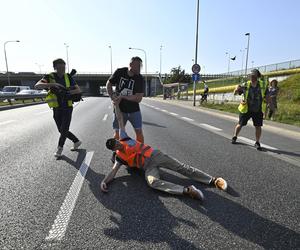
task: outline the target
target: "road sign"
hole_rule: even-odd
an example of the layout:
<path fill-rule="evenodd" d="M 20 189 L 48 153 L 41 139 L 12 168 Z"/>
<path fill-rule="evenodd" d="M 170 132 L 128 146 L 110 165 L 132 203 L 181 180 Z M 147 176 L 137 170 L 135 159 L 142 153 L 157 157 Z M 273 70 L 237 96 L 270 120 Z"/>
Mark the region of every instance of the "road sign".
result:
<path fill-rule="evenodd" d="M 192 80 L 195 81 L 199 81 L 200 79 L 200 75 L 198 74 L 193 74 L 192 76 Z"/>
<path fill-rule="evenodd" d="M 201 68 L 199 64 L 194 64 L 192 67 L 192 71 L 194 74 L 198 74 L 200 72 Z"/>

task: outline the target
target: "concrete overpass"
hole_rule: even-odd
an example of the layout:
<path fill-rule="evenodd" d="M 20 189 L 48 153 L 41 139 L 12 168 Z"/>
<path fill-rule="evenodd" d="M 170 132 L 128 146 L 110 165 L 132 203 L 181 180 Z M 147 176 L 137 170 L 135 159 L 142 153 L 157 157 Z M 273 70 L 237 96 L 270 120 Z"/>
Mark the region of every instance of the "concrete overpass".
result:
<path fill-rule="evenodd" d="M 95 96 L 100 95 L 100 88 L 105 86 L 107 81 L 110 76 L 110 73 L 79 73 L 74 76 L 75 80 L 81 88 L 85 95 L 93 95 Z M 33 89 L 34 84 L 43 77 L 43 74 L 39 74 L 32 72 L 20 72 L 18 73 L 10 72 L 10 82 L 14 85 L 24 85 L 29 86 Z M 146 96 L 152 96 L 155 92 L 162 93 L 162 88 L 160 82 L 158 78 L 158 74 L 149 73 L 147 76 L 147 85 L 146 89 L 147 91 Z M 7 73 L 0 73 L 0 86 L 4 86 L 8 85 L 7 77 Z M 201 79 L 206 80 L 224 77 L 223 75 L 202 75 Z"/>

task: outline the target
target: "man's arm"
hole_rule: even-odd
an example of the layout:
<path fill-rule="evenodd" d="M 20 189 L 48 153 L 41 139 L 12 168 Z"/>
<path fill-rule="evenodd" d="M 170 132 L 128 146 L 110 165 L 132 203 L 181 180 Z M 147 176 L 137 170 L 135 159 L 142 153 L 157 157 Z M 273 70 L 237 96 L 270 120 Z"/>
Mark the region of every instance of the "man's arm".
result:
<path fill-rule="evenodd" d="M 118 122 L 120 131 L 125 131 L 124 121 L 123 119 L 123 115 L 120 109 L 119 104 L 120 100 L 118 100 L 115 104 L 115 112 Z"/>
<path fill-rule="evenodd" d="M 104 192 L 108 192 L 107 184 L 113 180 L 118 171 L 122 165 L 122 164 L 116 161 L 112 169 L 108 175 L 102 180 L 101 185 L 101 190 Z"/>
<path fill-rule="evenodd" d="M 142 100 L 144 93 L 136 93 L 135 95 L 127 96 L 121 96 L 118 98 L 124 99 L 126 100 L 135 102 L 140 103 Z"/>
<path fill-rule="evenodd" d="M 109 96 L 112 100 L 114 99 L 112 87 L 112 84 L 109 79 L 106 84 L 106 89 Z"/>
<path fill-rule="evenodd" d="M 74 89 L 72 90 L 70 90 L 70 94 L 80 94 L 81 92 L 81 91 L 80 87 L 76 84 L 75 86 L 74 84 Z"/>
<path fill-rule="evenodd" d="M 53 87 L 65 87 L 61 85 L 62 84 L 56 83 L 49 83 L 44 79 L 39 80 L 35 85 L 34 88 L 40 90 Z"/>

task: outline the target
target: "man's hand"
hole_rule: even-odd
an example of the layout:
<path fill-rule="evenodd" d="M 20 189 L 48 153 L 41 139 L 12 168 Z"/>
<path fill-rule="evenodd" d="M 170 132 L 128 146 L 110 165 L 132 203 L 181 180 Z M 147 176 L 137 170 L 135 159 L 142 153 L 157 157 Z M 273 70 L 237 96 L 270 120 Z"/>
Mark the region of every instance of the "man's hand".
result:
<path fill-rule="evenodd" d="M 106 183 L 103 181 L 102 180 L 101 184 L 100 188 L 101 186 L 101 191 L 107 193 L 108 191 L 108 189 Z"/>
<path fill-rule="evenodd" d="M 115 106 L 118 105 L 119 105 L 120 101 L 121 103 L 122 97 L 123 96 L 117 96 L 114 98 L 112 98 L 112 101 Z"/>

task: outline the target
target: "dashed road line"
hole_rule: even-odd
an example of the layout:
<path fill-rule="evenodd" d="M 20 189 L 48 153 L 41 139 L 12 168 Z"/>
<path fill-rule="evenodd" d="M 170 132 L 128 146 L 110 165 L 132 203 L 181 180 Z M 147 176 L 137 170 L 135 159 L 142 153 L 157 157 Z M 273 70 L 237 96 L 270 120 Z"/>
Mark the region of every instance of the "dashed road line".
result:
<path fill-rule="evenodd" d="M 103 118 L 103 121 L 106 121 L 107 120 L 108 114 L 105 114 Z"/>
<path fill-rule="evenodd" d="M 183 119 L 189 121 L 195 121 L 193 119 L 186 117 L 180 117 Z"/>
<path fill-rule="evenodd" d="M 71 216 L 82 185 L 84 180 L 84 178 L 88 170 L 94 152 L 87 152 L 86 156 L 75 178 L 65 199 L 53 224 L 48 236 L 44 239 L 47 241 L 57 241 L 62 240 L 65 234 L 68 224 L 69 220 Z"/>
<path fill-rule="evenodd" d="M 222 129 L 212 126 L 208 124 L 202 123 L 200 123 L 201 126 L 205 128 L 211 129 L 217 131 L 222 131 Z"/>

